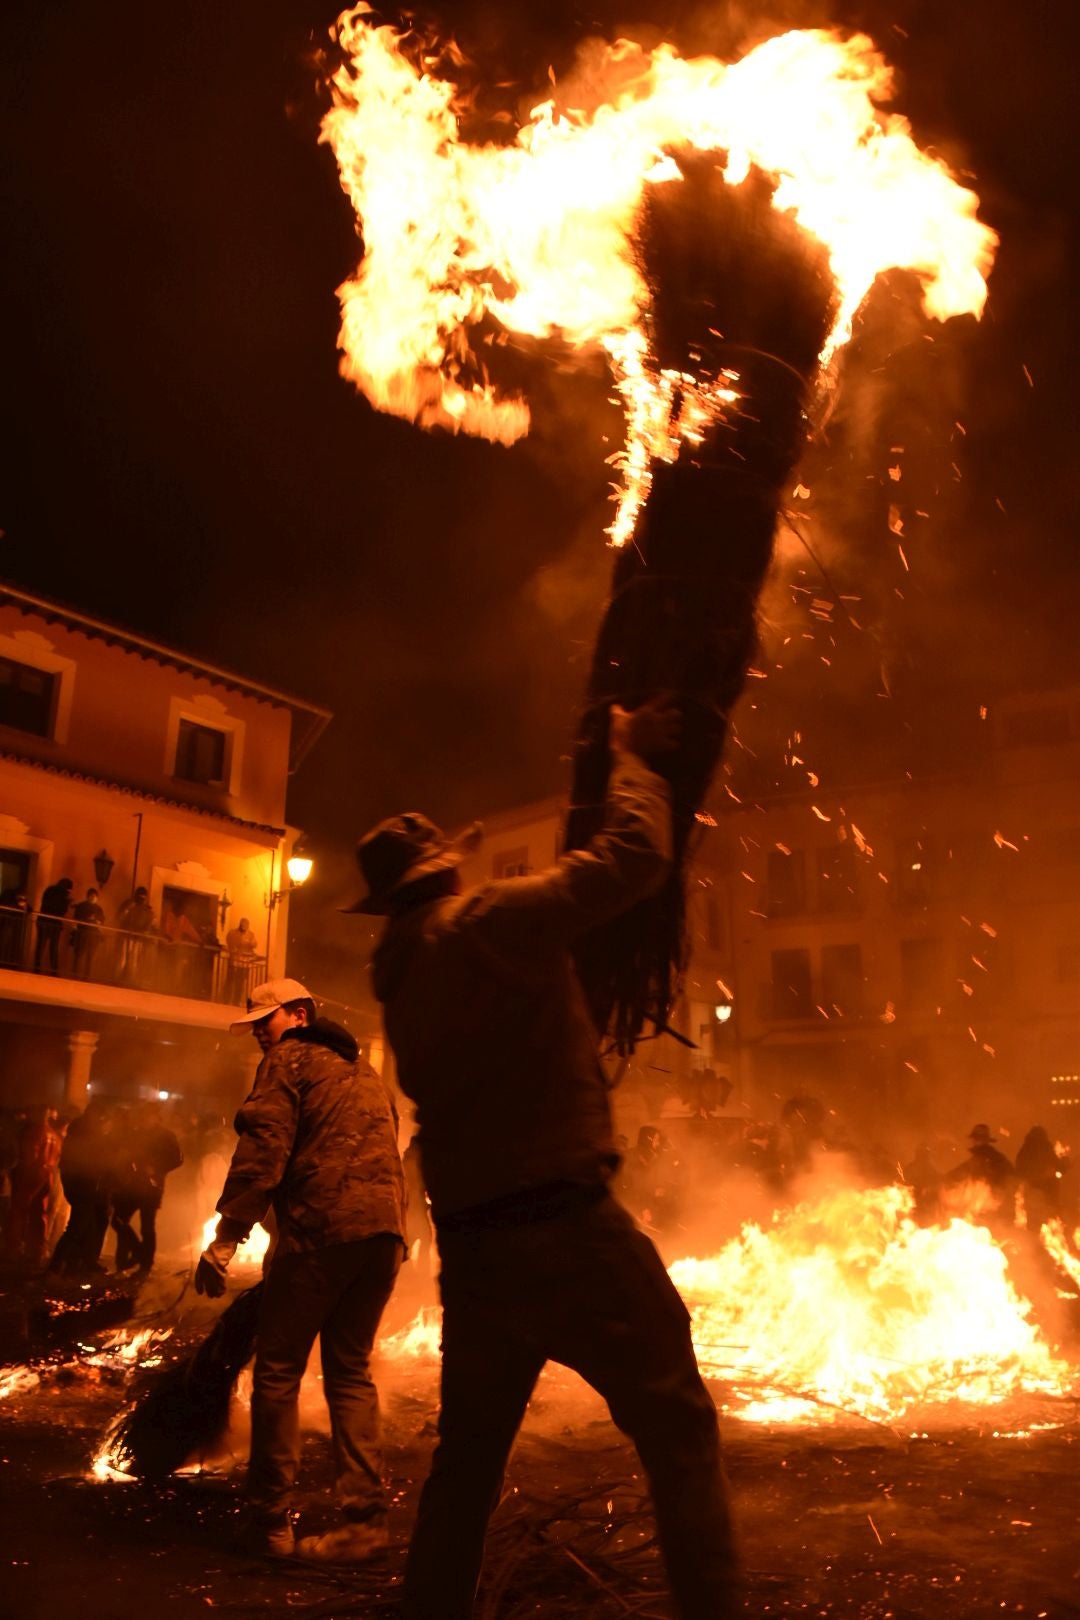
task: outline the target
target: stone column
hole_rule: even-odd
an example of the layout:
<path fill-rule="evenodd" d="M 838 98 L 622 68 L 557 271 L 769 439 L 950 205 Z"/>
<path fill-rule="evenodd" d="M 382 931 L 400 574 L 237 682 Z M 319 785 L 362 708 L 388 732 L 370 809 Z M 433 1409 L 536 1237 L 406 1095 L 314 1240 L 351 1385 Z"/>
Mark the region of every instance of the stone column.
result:
<path fill-rule="evenodd" d="M 85 1108 L 88 1098 L 93 1056 L 98 1044 L 99 1036 L 97 1032 L 86 1030 L 71 1030 L 68 1037 L 68 1069 L 65 1092 L 65 1104 L 81 1109 Z"/>

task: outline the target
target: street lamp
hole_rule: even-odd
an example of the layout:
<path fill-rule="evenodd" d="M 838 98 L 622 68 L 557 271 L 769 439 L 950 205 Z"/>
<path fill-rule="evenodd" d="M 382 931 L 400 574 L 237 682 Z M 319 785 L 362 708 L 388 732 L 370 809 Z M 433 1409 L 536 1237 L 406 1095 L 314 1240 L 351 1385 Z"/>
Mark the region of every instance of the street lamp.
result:
<path fill-rule="evenodd" d="M 310 857 L 294 853 L 286 863 L 286 870 L 289 881 L 287 885 L 278 889 L 273 889 L 265 899 L 265 904 L 271 911 L 281 900 L 306 883 L 312 872 L 314 863 Z"/>
<path fill-rule="evenodd" d="M 294 854 L 287 862 L 286 867 L 290 881 L 290 885 L 294 888 L 302 886 L 308 879 L 313 869 L 313 859 L 302 855 Z"/>

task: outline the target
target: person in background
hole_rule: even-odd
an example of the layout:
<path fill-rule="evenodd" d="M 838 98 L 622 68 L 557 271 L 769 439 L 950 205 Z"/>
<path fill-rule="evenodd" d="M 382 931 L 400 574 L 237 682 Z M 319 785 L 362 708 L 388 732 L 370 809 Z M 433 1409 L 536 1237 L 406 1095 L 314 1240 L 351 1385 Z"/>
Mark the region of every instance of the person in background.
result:
<path fill-rule="evenodd" d="M 71 901 L 72 880 L 65 877 L 50 885 L 43 892 L 36 921 L 36 939 L 34 961 L 34 972 L 42 972 L 42 960 L 47 954 L 50 973 L 57 976 L 59 969 L 58 952 L 63 930 L 63 919 L 67 916 Z"/>
<path fill-rule="evenodd" d="M 1023 1197 L 1029 1229 L 1038 1230 L 1048 1221 L 1060 1218 L 1062 1210 L 1062 1184 L 1069 1162 L 1068 1153 L 1059 1153 L 1043 1127 L 1035 1126 L 1028 1133 L 1017 1154 L 1016 1171 Z"/>
<path fill-rule="evenodd" d="M 251 1409 L 251 1449 L 246 1493 L 253 1509 L 250 1543 L 263 1556 L 298 1556 L 322 1562 L 362 1562 L 388 1548 L 387 1499 L 383 1482 L 377 1395 L 369 1367 L 377 1326 L 393 1288 L 405 1247 L 404 1179 L 397 1145 L 397 1115 L 380 1077 L 359 1058 L 357 1043 L 347 1029 L 317 1016 L 314 1000 L 303 984 L 288 979 L 268 981 L 254 990 L 233 1031 L 253 1033 L 263 1055 L 251 1092 L 235 1118 L 239 1138 L 217 1207 L 220 1217 L 215 1238 L 198 1260 L 195 1289 L 214 1297 L 224 1292 L 226 1270 L 240 1242 L 274 1209 L 278 1240 L 266 1273 L 258 1325 Z M 320 1340 L 324 1390 L 330 1412 L 337 1492 L 344 1523 L 322 1535 L 294 1539 L 290 1510 L 299 1457 L 298 1398 L 302 1379 L 315 1338 Z"/>
<path fill-rule="evenodd" d="M 949 1208 L 949 1192 L 967 1189 L 974 1193 L 976 1201 L 972 1214 L 983 1219 L 988 1226 L 1004 1230 L 1012 1227 L 1015 1220 L 1016 1173 L 1010 1160 L 995 1146 L 996 1140 L 985 1123 L 977 1123 L 969 1134 L 971 1146 L 969 1157 L 944 1177 L 942 1188 L 943 1203 Z"/>
<path fill-rule="evenodd" d="M 258 942 L 248 918 L 242 917 L 237 926 L 226 932 L 225 943 L 228 961 L 226 985 L 226 1001 L 242 1003 L 245 999 L 252 967 L 258 956 Z"/>
<path fill-rule="evenodd" d="M 640 1128 L 636 1145 L 623 1167 L 625 1200 L 632 1213 L 648 1229 L 655 1233 L 669 1233 L 677 1227 L 681 1211 L 681 1168 L 663 1132 L 657 1126 L 645 1125 Z"/>
<path fill-rule="evenodd" d="M 19 1135 L 17 1158 L 11 1174 L 11 1199 L 5 1234 L 5 1248 L 9 1258 L 21 1261 L 34 1268 L 43 1266 L 46 1258 L 48 1229 L 47 1212 L 52 1177 L 60 1158 L 61 1136 L 57 1128 L 57 1112 L 47 1106 L 38 1106 L 31 1110 Z"/>
<path fill-rule="evenodd" d="M 374 961 L 374 980 L 401 1088 L 416 1106 L 422 1166 L 438 1243 L 443 1314 L 440 1436 L 421 1499 L 406 1568 L 403 1607 L 408 1620 L 466 1620 L 472 1613 L 489 1515 L 499 1495 L 507 1458 L 541 1370 L 549 1358 L 575 1369 L 606 1399 L 617 1426 L 634 1441 L 648 1477 L 676 1613 L 683 1620 L 730 1620 L 742 1610 L 715 1406 L 696 1365 L 687 1311 L 652 1244 L 608 1191 L 618 1164 L 608 1090 L 598 1057 L 599 1039 L 573 966 L 573 943 L 593 926 L 619 916 L 662 885 L 670 866 L 672 827 L 669 787 L 645 760 L 675 744 L 680 719 L 670 705 L 654 701 L 633 714 L 610 711 L 612 765 L 603 825 L 587 847 L 566 854 L 547 871 L 496 881 L 462 892 L 459 869 L 476 835 L 450 840 L 426 817 L 411 811 L 371 829 L 356 852 L 369 893 L 350 909 L 388 918 Z"/>
<path fill-rule="evenodd" d="M 121 934 L 118 976 L 122 982 L 138 984 L 147 976 L 150 939 L 154 932 L 156 923 L 155 913 L 149 902 L 148 890 L 140 885 L 120 907 L 116 921 Z"/>
<path fill-rule="evenodd" d="M 145 1275 L 152 1269 L 156 1252 L 156 1218 L 162 1204 L 166 1177 L 183 1163 L 183 1154 L 176 1136 L 163 1122 L 159 1105 L 149 1101 L 140 1107 L 132 1120 L 127 1148 L 117 1169 L 113 1188 L 111 1223 L 117 1239 L 115 1264 L 118 1273 L 135 1268 Z M 136 1213 L 139 1217 L 139 1232 L 137 1237 L 131 1223 Z"/>
<path fill-rule="evenodd" d="M 93 962 L 100 939 L 100 927 L 106 922 L 105 913 L 99 902 L 98 890 L 91 886 L 83 900 L 76 904 L 73 914 L 75 925 L 72 931 L 71 940 L 74 950 L 74 977 L 86 980 L 93 978 Z"/>
<path fill-rule="evenodd" d="M 63 1192 L 70 1206 L 67 1224 L 52 1256 L 48 1269 L 61 1275 L 82 1277 L 103 1272 L 100 1255 L 109 1220 L 110 1187 L 114 1171 L 114 1122 L 106 1103 L 93 1098 L 82 1114 L 73 1119 L 63 1140 L 59 1164 Z"/>

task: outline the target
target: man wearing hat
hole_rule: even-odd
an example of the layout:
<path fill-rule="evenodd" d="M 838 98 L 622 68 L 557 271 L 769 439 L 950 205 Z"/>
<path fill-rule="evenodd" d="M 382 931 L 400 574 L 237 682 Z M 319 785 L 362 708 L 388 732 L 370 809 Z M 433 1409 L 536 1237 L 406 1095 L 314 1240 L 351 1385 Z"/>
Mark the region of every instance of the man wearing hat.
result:
<path fill-rule="evenodd" d="M 988 1225 L 1009 1228 L 1015 1220 L 1015 1195 L 1016 1175 L 1012 1161 L 995 1146 L 996 1140 L 986 1123 L 977 1123 L 969 1134 L 970 1156 L 947 1176 L 946 1186 L 979 1185 L 987 1189 L 986 1201 L 981 1208 L 977 1207 L 973 1213 L 984 1217 Z"/>
<path fill-rule="evenodd" d="M 402 1089 L 416 1105 L 422 1166 L 438 1240 L 444 1313 L 440 1436 L 419 1508 L 404 1581 L 408 1620 L 466 1620 L 472 1612 L 488 1518 L 499 1495 L 506 1460 L 542 1367 L 549 1358 L 575 1369 L 604 1396 L 619 1427 L 634 1441 L 648 1475 L 677 1613 L 685 1620 L 724 1620 L 736 1612 L 735 1563 L 715 1408 L 697 1369 L 686 1310 L 651 1243 L 608 1191 L 619 1160 L 597 1038 L 573 964 L 571 948 L 580 933 L 623 912 L 661 886 L 669 867 L 672 833 L 669 788 L 645 761 L 674 744 L 679 715 L 658 700 L 631 714 L 613 708 L 610 723 L 612 762 L 604 825 L 587 848 L 568 853 L 546 872 L 489 883 L 462 893 L 458 870 L 477 829 L 453 840 L 415 812 L 383 823 L 360 841 L 358 859 L 369 893 L 351 909 L 388 918 L 374 961 L 374 979 Z"/>
<path fill-rule="evenodd" d="M 312 994 L 296 980 L 280 979 L 256 987 L 233 1031 L 253 1033 L 263 1055 L 249 1096 L 236 1115 L 237 1144 L 221 1196 L 216 1237 L 198 1261 L 195 1289 L 214 1297 L 224 1293 L 226 1269 L 239 1244 L 273 1207 L 279 1236 L 265 1279 L 258 1327 L 251 1410 L 251 1449 L 247 1491 L 252 1506 L 254 1551 L 345 1563 L 370 1558 L 387 1548 L 387 1507 L 382 1478 L 377 1396 L 368 1365 L 374 1337 L 404 1254 L 404 1180 L 397 1146 L 397 1117 L 383 1082 L 358 1056 L 357 1044 L 347 1029 L 317 1016 Z M 324 1391 L 329 1406 L 338 1498 L 345 1521 L 337 1529 L 295 1543 L 289 1509 L 299 1455 L 298 1400 L 301 1381 L 315 1337 L 320 1339 Z"/>

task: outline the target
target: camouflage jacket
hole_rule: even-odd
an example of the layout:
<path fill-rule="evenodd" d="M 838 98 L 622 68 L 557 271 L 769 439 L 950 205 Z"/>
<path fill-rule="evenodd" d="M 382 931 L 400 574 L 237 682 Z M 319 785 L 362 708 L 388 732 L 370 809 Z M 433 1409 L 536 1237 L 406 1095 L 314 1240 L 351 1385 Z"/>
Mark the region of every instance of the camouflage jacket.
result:
<path fill-rule="evenodd" d="M 388 1232 L 404 1239 L 404 1178 L 398 1149 L 396 1113 L 382 1080 L 359 1058 L 356 1043 L 346 1030 L 321 1018 L 309 1027 L 290 1030 L 262 1059 L 250 1094 L 236 1115 L 235 1126 L 239 1137 L 217 1210 L 228 1220 L 249 1231 L 273 1207 L 279 1225 L 278 1252 L 311 1251 Z"/>
<path fill-rule="evenodd" d="M 661 886 L 669 870 L 672 840 L 669 786 L 640 761 L 628 756 L 611 773 L 604 824 L 587 848 L 569 852 L 545 872 L 487 883 L 461 894 L 436 899 L 392 916 L 375 956 L 374 975 L 401 1088 L 416 1103 L 423 1174 L 435 1219 L 560 1183 L 591 1185 L 606 1182 L 618 1164 L 606 1080 L 598 1057 L 598 1037 L 574 969 L 570 947 L 581 932 L 620 913 Z"/>

